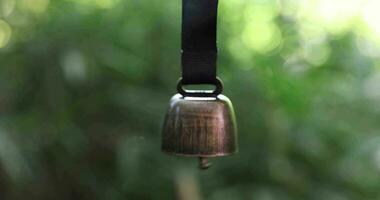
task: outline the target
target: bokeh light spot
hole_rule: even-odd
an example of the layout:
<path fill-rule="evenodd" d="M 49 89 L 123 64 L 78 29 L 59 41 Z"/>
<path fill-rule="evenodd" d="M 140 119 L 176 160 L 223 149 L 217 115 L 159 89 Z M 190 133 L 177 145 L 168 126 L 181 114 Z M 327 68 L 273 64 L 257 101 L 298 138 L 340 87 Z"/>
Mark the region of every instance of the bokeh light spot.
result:
<path fill-rule="evenodd" d="M 113 7 L 118 1 L 119 0 L 96 0 L 95 4 L 96 2 L 96 4 L 99 8 L 108 9 Z"/>
<path fill-rule="evenodd" d="M 361 54 L 362 54 L 369 57 L 376 58 L 380 58 L 380 50 L 377 46 L 376 43 L 372 42 L 370 39 L 360 36 L 359 36 L 356 41 L 357 46 Z"/>
<path fill-rule="evenodd" d="M 311 41 L 303 43 L 303 55 L 306 61 L 311 64 L 317 66 L 319 66 L 325 63 L 329 57 L 331 52 L 331 50 L 330 48 L 324 40 L 319 40 L 315 41 Z"/>
<path fill-rule="evenodd" d="M 364 85 L 364 93 L 367 98 L 374 101 L 374 102 L 378 102 L 380 99 L 380 72 L 376 72 L 365 80 Z"/>
<path fill-rule="evenodd" d="M 49 0 L 22 0 L 21 5 L 24 9 L 28 10 L 35 13 L 43 13 L 47 8 L 49 4 Z"/>
<path fill-rule="evenodd" d="M 63 57 L 61 63 L 65 77 L 68 81 L 73 82 L 77 82 L 82 81 L 86 79 L 87 71 L 84 58 L 80 51 L 76 50 L 69 50 Z"/>
<path fill-rule="evenodd" d="M 273 23 L 267 22 L 268 23 L 258 22 L 251 22 L 253 23 L 248 22 L 242 33 L 242 39 L 245 44 L 246 45 L 253 50 L 260 53 L 266 53 L 271 51 L 280 46 L 282 39 L 281 32 L 277 25 Z"/>
<path fill-rule="evenodd" d="M 0 48 L 1 48 L 5 47 L 8 43 L 10 39 L 12 34 L 12 30 L 9 24 L 2 20 L 0 20 Z"/>
<path fill-rule="evenodd" d="M 102 9 L 109 9 L 114 7 L 119 1 L 120 0 L 70 0 L 76 3 L 79 3 L 87 7 L 94 7 Z"/>
<path fill-rule="evenodd" d="M 279 13 L 279 8 L 275 5 L 277 4 L 254 4 L 247 7 L 246 8 L 244 13 L 247 20 L 248 21 L 258 21 L 262 22 L 266 21 L 270 21 L 277 17 Z"/>
<path fill-rule="evenodd" d="M 370 0 L 364 7 L 362 13 L 364 22 L 366 23 L 375 34 L 380 35 L 380 14 L 379 10 L 380 6 L 380 1 L 376 0 Z"/>
<path fill-rule="evenodd" d="M 5 17 L 9 16 L 13 11 L 15 7 L 16 2 L 14 1 L 16 0 L 4 0 L 0 1 L 0 16 Z"/>

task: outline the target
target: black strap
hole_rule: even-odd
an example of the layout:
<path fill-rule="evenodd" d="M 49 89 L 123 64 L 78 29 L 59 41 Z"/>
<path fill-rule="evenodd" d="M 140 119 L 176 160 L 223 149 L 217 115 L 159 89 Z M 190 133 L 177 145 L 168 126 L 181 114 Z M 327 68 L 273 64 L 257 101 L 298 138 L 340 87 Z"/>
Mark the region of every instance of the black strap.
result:
<path fill-rule="evenodd" d="M 182 78 L 183 84 L 215 84 L 216 76 L 217 47 L 216 42 L 217 14 L 218 0 L 183 0 L 182 47 Z"/>

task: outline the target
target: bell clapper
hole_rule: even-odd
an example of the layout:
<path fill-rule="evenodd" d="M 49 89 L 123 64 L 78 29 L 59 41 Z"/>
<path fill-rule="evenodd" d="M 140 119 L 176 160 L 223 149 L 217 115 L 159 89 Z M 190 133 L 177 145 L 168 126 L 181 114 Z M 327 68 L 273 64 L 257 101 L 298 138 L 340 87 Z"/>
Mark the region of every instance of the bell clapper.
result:
<path fill-rule="evenodd" d="M 207 157 L 199 157 L 199 168 L 203 170 L 205 170 L 209 168 L 210 166 L 211 168 L 211 163 L 209 161 Z"/>

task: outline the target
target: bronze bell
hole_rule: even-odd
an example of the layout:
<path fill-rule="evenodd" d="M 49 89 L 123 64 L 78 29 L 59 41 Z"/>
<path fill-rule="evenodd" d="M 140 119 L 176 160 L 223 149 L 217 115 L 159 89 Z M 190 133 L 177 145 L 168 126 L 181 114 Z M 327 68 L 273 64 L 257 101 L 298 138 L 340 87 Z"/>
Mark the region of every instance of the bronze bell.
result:
<path fill-rule="evenodd" d="M 162 150 L 167 153 L 182 156 L 186 156 L 199 157 L 200 161 L 200 168 L 207 169 L 210 165 L 207 159 L 209 157 L 225 156 L 237 152 L 237 131 L 234 111 L 230 100 L 225 96 L 221 94 L 222 87 L 222 83 L 218 78 L 215 84 L 216 88 L 213 92 L 205 91 L 185 91 L 182 87 L 182 83 L 180 80 L 177 88 L 179 92 L 171 98 L 168 110 L 164 122 L 163 129 Z"/>

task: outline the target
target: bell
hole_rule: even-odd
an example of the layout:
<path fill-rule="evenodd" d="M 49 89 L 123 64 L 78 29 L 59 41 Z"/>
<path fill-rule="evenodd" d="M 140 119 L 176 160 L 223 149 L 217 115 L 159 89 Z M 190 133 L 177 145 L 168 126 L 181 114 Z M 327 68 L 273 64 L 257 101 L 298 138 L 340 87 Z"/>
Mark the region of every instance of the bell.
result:
<path fill-rule="evenodd" d="M 164 122 L 163 129 L 162 150 L 167 153 L 182 156 L 200 157 L 200 169 L 206 169 L 211 165 L 206 158 L 213 157 L 231 155 L 237 151 L 237 131 L 234 111 L 230 100 L 225 96 L 220 94 L 222 86 L 218 78 L 218 85 L 213 93 L 201 91 L 195 91 L 191 92 L 183 90 L 181 82 L 178 88 L 179 94 L 174 95 L 171 99 Z"/>

